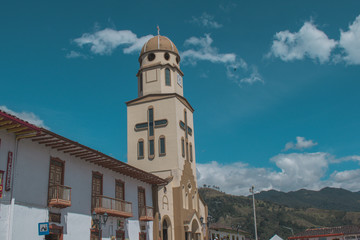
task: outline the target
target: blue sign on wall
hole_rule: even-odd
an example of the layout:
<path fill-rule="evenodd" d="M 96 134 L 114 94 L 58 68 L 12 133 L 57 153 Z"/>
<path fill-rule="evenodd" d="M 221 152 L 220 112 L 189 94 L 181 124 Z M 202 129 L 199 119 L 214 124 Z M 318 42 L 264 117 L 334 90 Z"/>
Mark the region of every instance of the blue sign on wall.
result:
<path fill-rule="evenodd" d="M 49 222 L 42 222 L 44 223 L 39 223 L 38 225 L 38 229 L 39 235 L 49 235 Z"/>

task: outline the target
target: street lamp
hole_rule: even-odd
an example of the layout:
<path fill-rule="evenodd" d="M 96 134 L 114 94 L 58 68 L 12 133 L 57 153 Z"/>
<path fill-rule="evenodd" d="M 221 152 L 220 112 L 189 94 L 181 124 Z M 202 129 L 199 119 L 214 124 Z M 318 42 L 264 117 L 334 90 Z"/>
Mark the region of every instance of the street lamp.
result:
<path fill-rule="evenodd" d="M 255 236 L 255 240 L 258 240 L 257 232 L 256 217 L 255 203 L 254 192 L 254 186 L 253 186 L 249 189 L 250 193 L 252 193 L 253 204 L 254 220 Z"/>
<path fill-rule="evenodd" d="M 93 224 L 92 226 L 93 228 L 97 226 L 98 230 L 98 234 L 99 240 L 101 239 L 101 233 L 102 225 L 105 225 L 108 219 L 108 214 L 105 212 L 103 215 L 97 214 L 96 213 L 94 210 L 92 213 L 92 218 Z"/>

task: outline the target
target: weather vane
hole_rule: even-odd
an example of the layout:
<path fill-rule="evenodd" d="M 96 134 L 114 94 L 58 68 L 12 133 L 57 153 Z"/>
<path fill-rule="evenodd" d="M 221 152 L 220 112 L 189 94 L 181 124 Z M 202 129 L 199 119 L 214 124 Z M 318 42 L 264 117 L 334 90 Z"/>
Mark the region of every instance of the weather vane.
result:
<path fill-rule="evenodd" d="M 160 29 L 158 25 L 157 24 L 157 30 L 159 36 L 160 34 Z"/>

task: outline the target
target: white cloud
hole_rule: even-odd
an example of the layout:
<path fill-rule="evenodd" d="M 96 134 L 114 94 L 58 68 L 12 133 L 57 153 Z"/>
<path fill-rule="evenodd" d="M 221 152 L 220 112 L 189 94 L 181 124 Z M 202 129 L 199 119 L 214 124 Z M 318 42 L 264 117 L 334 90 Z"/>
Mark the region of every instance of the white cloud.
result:
<path fill-rule="evenodd" d="M 217 49 L 216 48 L 212 46 L 213 40 L 210 35 L 211 34 L 205 34 L 204 38 L 191 37 L 185 41 L 185 46 L 194 47 L 195 47 L 195 49 L 191 49 L 184 51 L 181 55 L 184 60 L 186 59 L 193 63 L 195 63 L 199 60 L 205 60 L 209 61 L 213 63 L 235 63 L 236 59 L 236 54 L 232 53 L 223 54 L 219 53 Z"/>
<path fill-rule="evenodd" d="M 332 51 L 337 45 L 337 41 L 328 38 L 328 36 L 322 31 L 318 29 L 310 22 L 305 22 L 304 24 L 298 32 L 292 33 L 288 30 L 279 32 L 275 34 L 270 53 L 267 55 L 278 57 L 284 61 L 300 60 L 306 57 L 316 60 L 322 63 L 328 62 Z"/>
<path fill-rule="evenodd" d="M 87 58 L 85 55 L 76 51 L 70 51 L 70 52 L 66 54 L 66 58 L 81 58 L 79 57 L 83 58 Z"/>
<path fill-rule="evenodd" d="M 154 35 L 149 35 L 138 38 L 136 34 L 129 30 L 119 30 L 119 31 L 109 28 L 105 28 L 107 29 L 100 30 L 93 33 L 85 33 L 79 38 L 73 40 L 80 48 L 86 45 L 90 46 L 91 53 L 102 55 L 109 55 L 117 48 L 121 46 L 125 47 L 122 51 L 127 54 L 135 52 L 140 51 L 145 42 L 150 39 Z"/>
<path fill-rule="evenodd" d="M 344 59 L 347 63 L 352 64 L 360 64 L 360 14 L 350 26 L 349 25 L 349 30 L 345 32 L 341 30 L 339 45 L 344 49 L 346 56 L 344 56 Z"/>
<path fill-rule="evenodd" d="M 208 61 L 214 63 L 223 64 L 226 68 L 227 77 L 232 79 L 240 85 L 243 84 L 252 84 L 256 82 L 263 82 L 263 80 L 255 67 L 249 69 L 247 63 L 243 59 L 239 57 L 234 53 L 220 53 L 216 47 L 212 46 L 213 40 L 209 34 L 205 34 L 205 36 L 201 38 L 196 37 L 192 37 L 186 40 L 184 44 L 188 49 L 181 53 L 182 58 L 185 63 L 196 65 L 198 61 Z M 239 75 L 250 72 L 250 76 L 246 77 L 242 77 Z"/>
<path fill-rule="evenodd" d="M 319 152 L 314 153 L 302 153 L 280 154 L 273 157 L 269 160 L 275 164 L 278 169 L 276 171 L 264 168 L 255 168 L 243 163 L 239 162 L 228 164 L 220 164 L 214 161 L 206 164 L 197 164 L 198 178 L 198 183 L 201 187 L 203 184 L 219 186 L 221 190 L 231 194 L 242 195 L 249 195 L 249 189 L 253 184 L 257 191 L 273 189 L 287 192 L 297 190 L 303 188 L 314 190 L 318 190 L 326 186 L 335 187 L 340 187 L 354 191 L 359 191 L 360 169 L 338 172 L 336 171 L 331 174 L 329 178 L 325 179 L 328 169 L 335 157 L 329 153 Z"/>
<path fill-rule="evenodd" d="M 43 127 L 44 128 L 49 129 L 44 123 L 38 116 L 31 112 L 16 112 L 12 110 L 11 110 L 5 106 L 0 106 L 0 110 L 1 110 L 7 113 L 15 116 L 30 123 L 39 127 Z"/>
<path fill-rule="evenodd" d="M 288 151 L 286 150 L 293 149 L 300 150 L 310 148 L 317 145 L 318 143 L 312 141 L 314 140 L 307 140 L 303 137 L 298 136 L 296 137 L 296 141 L 295 143 L 291 142 L 286 143 L 285 147 L 283 151 Z"/>
<path fill-rule="evenodd" d="M 213 16 L 208 14 L 204 12 L 200 17 L 192 17 L 192 21 L 191 22 L 195 23 L 201 26 L 203 26 L 209 28 L 213 28 L 218 29 L 216 28 L 221 28 L 223 25 L 215 21 Z"/>

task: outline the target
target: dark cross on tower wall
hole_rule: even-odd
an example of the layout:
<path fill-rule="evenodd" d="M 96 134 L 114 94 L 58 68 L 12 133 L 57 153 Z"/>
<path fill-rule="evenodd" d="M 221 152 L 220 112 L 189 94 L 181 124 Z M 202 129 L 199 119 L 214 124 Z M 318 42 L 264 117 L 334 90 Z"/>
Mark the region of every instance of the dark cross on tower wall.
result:
<path fill-rule="evenodd" d="M 139 123 L 135 125 L 135 131 L 139 131 L 148 130 L 148 145 L 149 149 L 148 154 L 149 154 L 149 158 L 153 158 L 155 154 L 154 128 L 159 128 L 167 126 L 168 121 L 166 120 L 168 119 L 155 120 L 154 122 L 154 110 L 151 106 L 148 110 L 148 120 L 147 122 Z"/>
<path fill-rule="evenodd" d="M 192 129 L 188 126 L 187 119 L 187 112 L 185 109 L 184 114 L 184 122 L 180 120 L 179 123 L 180 127 L 185 133 L 185 142 L 186 156 L 186 160 L 190 159 L 189 158 L 189 148 L 188 139 L 188 135 L 192 136 Z M 182 146 L 183 148 L 185 147 L 183 146 Z"/>

